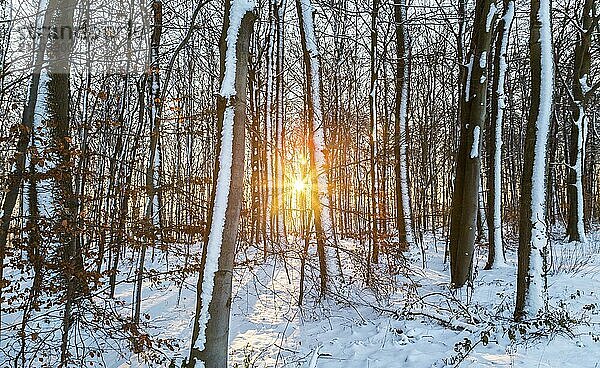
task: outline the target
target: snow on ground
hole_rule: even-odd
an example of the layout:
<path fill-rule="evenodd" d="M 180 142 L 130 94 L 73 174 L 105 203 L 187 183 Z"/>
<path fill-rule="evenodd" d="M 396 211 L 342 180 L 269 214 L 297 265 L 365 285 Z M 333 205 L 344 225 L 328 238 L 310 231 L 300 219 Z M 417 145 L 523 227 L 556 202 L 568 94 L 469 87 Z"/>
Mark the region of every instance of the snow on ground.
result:
<path fill-rule="evenodd" d="M 600 342 L 594 341 L 600 337 L 600 307 L 597 284 L 600 279 L 600 233 L 586 245 L 556 243 L 553 248 L 553 263 L 549 278 L 551 312 L 556 321 L 579 320 L 564 324 L 570 328 L 550 330 L 552 326 L 531 327 L 524 337 L 512 320 L 515 293 L 516 263 L 514 250 L 507 251 L 507 267 L 487 271 L 482 269 L 486 259 L 485 248 L 478 249 L 474 289 L 453 293 L 448 289 L 449 277 L 448 267 L 443 263 L 444 243 L 440 240 L 436 245 L 430 237 L 426 242 L 427 268 L 423 269 L 420 249 L 414 249 L 407 255 L 410 271 L 408 276 L 387 276 L 381 264 L 372 281 L 379 289 L 379 293 L 367 288 L 361 280 L 351 278 L 352 260 L 345 261 L 345 283 L 336 282 L 336 291 L 320 302 L 316 301 L 317 270 L 308 265 L 308 294 L 302 308 L 298 307 L 298 259 L 269 258 L 267 262 L 245 262 L 245 267 L 239 267 L 235 275 L 230 337 L 230 367 L 372 367 L 453 367 L 458 363 L 463 367 L 600 367 Z M 143 308 L 150 318 L 147 322 L 150 335 L 158 334 L 162 339 L 175 339 L 175 356 L 180 358 L 186 354 L 194 302 L 192 287 L 195 281 L 189 278 L 177 305 L 177 288 L 146 287 Z M 108 359 L 108 368 L 144 367 L 135 360 Z M 353 250 L 356 245 L 346 241 L 341 246 Z M 296 254 L 290 245 L 289 256 Z"/>
<path fill-rule="evenodd" d="M 420 247 L 416 247 L 406 254 L 405 269 L 397 251 L 384 253 L 370 280 L 370 288 L 364 285 L 366 265 L 360 263 L 358 242 L 341 241 L 344 278 L 336 277 L 333 291 L 322 301 L 317 300 L 318 271 L 313 253 L 307 265 L 306 294 L 302 308 L 298 306 L 299 272 L 301 241 L 282 247 L 287 257 L 271 256 L 264 262 L 259 251 L 241 253 L 234 277 L 234 295 L 231 316 L 230 343 L 230 367 L 236 367 L 375 368 L 412 367 L 416 368 L 469 367 L 600 367 L 600 291 L 597 286 L 600 279 L 600 233 L 594 233 L 586 245 L 562 243 L 554 238 L 549 283 L 551 324 L 529 328 L 524 336 L 523 326 L 512 322 L 515 295 L 516 257 L 514 249 L 507 250 L 507 266 L 492 270 L 483 270 L 487 256 L 485 245 L 477 249 L 474 288 L 454 292 L 449 289 L 449 269 L 443 262 L 445 241 L 439 234 L 436 241 L 430 236 L 424 240 L 425 268 Z M 164 257 L 158 251 L 153 261 L 148 258 L 146 271 L 149 276 L 144 280 L 141 330 L 150 337 L 154 357 L 162 357 L 166 368 L 174 358 L 177 368 L 188 352 L 195 301 L 196 275 L 191 275 L 182 282 L 179 272 L 166 272 Z M 82 330 L 77 341 L 79 352 L 82 345 L 99 346 L 102 354 L 94 356 L 95 367 L 120 368 L 144 368 L 158 366 L 147 362 L 146 356 L 131 354 L 127 349 L 128 341 L 117 321 L 88 335 Z M 131 282 L 120 282 L 115 293 L 118 303 L 110 302 L 110 307 L 125 317 L 131 315 Z M 177 257 L 169 255 L 169 271 L 177 270 Z M 135 260 L 129 259 L 120 269 L 130 269 Z M 134 280 L 124 270 L 119 279 Z M 47 338 L 60 339 L 60 334 L 55 331 Z M 98 305 L 106 307 L 107 300 L 98 299 Z M 55 314 L 60 317 L 60 305 Z"/>

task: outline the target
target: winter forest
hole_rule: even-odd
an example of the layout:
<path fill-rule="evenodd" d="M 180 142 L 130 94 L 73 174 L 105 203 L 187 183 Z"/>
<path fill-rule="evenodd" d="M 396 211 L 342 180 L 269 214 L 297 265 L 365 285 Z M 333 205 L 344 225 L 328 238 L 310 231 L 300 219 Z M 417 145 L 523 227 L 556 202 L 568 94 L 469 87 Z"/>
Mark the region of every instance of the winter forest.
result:
<path fill-rule="evenodd" d="M 307 368 L 600 367 L 600 0 L 0 0 L 0 368 L 199 368 L 302 367 Z"/>

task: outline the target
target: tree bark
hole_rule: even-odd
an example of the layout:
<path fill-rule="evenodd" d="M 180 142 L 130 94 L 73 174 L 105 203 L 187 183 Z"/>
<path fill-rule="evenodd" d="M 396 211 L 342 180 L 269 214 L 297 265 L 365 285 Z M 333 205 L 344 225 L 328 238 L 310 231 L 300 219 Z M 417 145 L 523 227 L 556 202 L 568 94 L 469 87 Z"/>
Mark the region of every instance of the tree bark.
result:
<path fill-rule="evenodd" d="M 554 79 L 551 20 L 551 0 L 531 0 L 530 24 L 531 92 L 531 108 L 527 126 L 524 157 L 523 172 L 521 183 L 521 204 L 519 224 L 519 240 L 516 308 L 514 314 L 517 320 L 533 318 L 539 313 L 544 312 L 547 300 L 546 281 L 547 228 L 545 217 L 546 213 L 547 145 L 552 110 Z"/>
<path fill-rule="evenodd" d="M 157 189 L 159 185 L 158 180 L 161 160 L 160 149 L 160 114 L 161 108 L 160 79 L 159 52 L 162 30 L 162 2 L 154 0 L 152 4 L 153 16 L 153 32 L 151 37 L 149 85 L 150 127 L 150 139 L 149 158 L 146 170 L 145 180 L 147 195 L 147 199 L 145 212 L 146 240 L 142 244 L 139 257 L 138 268 L 136 274 L 136 284 L 133 317 L 133 322 L 138 325 L 140 316 L 142 296 L 141 296 L 146 253 L 148 244 L 154 246 L 157 232 L 160 232 L 159 197 Z"/>
<path fill-rule="evenodd" d="M 450 244 L 451 282 L 453 287 L 460 288 L 470 279 L 473 260 L 474 246 L 477 229 L 477 221 L 479 202 L 480 173 L 481 161 L 479 152 L 481 148 L 480 138 L 485 121 L 487 86 L 487 57 L 490 47 L 494 17 L 496 9 L 493 0 L 478 0 L 476 4 L 474 25 L 469 54 L 465 81 L 460 101 L 461 127 L 461 137 L 456 162 L 456 177 L 452 202 L 452 214 L 449 240 Z"/>
<path fill-rule="evenodd" d="M 77 226 L 78 222 L 77 215 L 78 200 L 73 189 L 72 157 L 70 131 L 70 103 L 71 99 L 70 82 L 70 60 L 74 33 L 73 24 L 74 10 L 77 4 L 77 0 L 58 0 L 52 15 L 52 27 L 54 34 L 49 38 L 48 49 L 48 94 L 47 99 L 48 117 L 47 126 L 50 133 L 48 151 L 51 164 L 46 174 L 50 177 L 53 184 L 53 205 L 55 218 L 49 219 L 55 224 L 54 229 L 61 255 L 60 271 L 65 279 L 66 292 L 63 316 L 60 367 L 65 367 L 69 363 L 68 342 L 73 318 L 71 312 L 76 295 L 84 291 L 85 285 L 83 262 Z"/>
<path fill-rule="evenodd" d="M 490 269 L 496 266 L 504 264 L 504 252 L 502 238 L 502 213 L 501 209 L 502 189 L 501 181 L 502 153 L 502 133 L 506 96 L 505 87 L 507 67 L 507 58 L 509 35 L 514 15 L 515 0 L 503 0 L 503 15 L 499 22 L 495 44 L 492 89 L 490 130 L 487 136 L 488 150 L 488 167 L 491 172 L 487 175 L 488 185 L 488 199 L 487 203 L 488 213 L 489 249 L 486 269 Z"/>
<path fill-rule="evenodd" d="M 597 24 L 592 15 L 595 0 L 585 0 L 579 34 L 579 40 L 575 47 L 573 72 L 571 109 L 572 113 L 571 132 L 569 146 L 568 184 L 567 188 L 568 212 L 567 233 L 569 241 L 586 242 L 586 236 L 584 222 L 584 202 L 583 179 L 585 155 L 585 148 L 587 132 L 586 110 L 590 87 L 588 83 L 591 64 L 591 56 L 590 51 L 592 36 Z"/>
<path fill-rule="evenodd" d="M 394 11 L 396 26 L 396 47 L 397 51 L 396 72 L 395 120 L 394 131 L 395 179 L 396 219 L 396 225 L 400 243 L 409 246 L 413 243 L 412 215 L 410 201 L 408 174 L 408 157 L 407 153 L 408 139 L 408 131 L 407 112 L 410 87 L 410 38 L 406 21 L 406 0 L 394 0 Z"/>
<path fill-rule="evenodd" d="M 219 145 L 218 159 L 215 165 L 215 178 L 214 195 L 208 240 L 203 250 L 203 263 L 197 291 L 197 304 L 192 336 L 190 356 L 186 367 L 193 368 L 200 359 L 206 368 L 226 368 L 232 286 L 232 277 L 239 220 L 243 195 L 245 140 L 246 93 L 248 70 L 249 46 L 255 16 L 252 12 L 253 6 L 244 0 L 233 0 L 231 4 L 226 3 L 223 30 L 220 43 L 221 55 L 221 90 L 217 102 L 218 126 L 222 127 Z M 236 34 L 237 38 L 228 37 L 229 34 Z"/>
<path fill-rule="evenodd" d="M 313 7 L 310 0 L 296 0 L 297 11 L 300 24 L 300 32 L 307 87 L 306 95 L 308 136 L 308 147 L 310 155 L 311 203 L 314 215 L 321 284 L 321 295 L 324 295 L 327 288 L 328 266 L 326 252 L 327 241 L 333 239 L 333 233 L 331 211 L 329 204 L 327 169 L 326 164 L 324 131 L 321 106 L 321 98 L 320 65 L 319 54 L 313 20 Z"/>

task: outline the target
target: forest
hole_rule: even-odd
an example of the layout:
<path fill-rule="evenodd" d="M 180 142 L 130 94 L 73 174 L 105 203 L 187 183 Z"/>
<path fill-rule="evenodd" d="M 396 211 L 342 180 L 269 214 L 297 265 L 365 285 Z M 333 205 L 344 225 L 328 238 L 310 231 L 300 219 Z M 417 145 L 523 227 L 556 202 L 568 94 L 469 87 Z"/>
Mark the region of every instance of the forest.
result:
<path fill-rule="evenodd" d="M 302 367 L 307 368 L 600 367 L 600 1 L 585 0 L 0 0 L 0 368 L 199 368 Z"/>

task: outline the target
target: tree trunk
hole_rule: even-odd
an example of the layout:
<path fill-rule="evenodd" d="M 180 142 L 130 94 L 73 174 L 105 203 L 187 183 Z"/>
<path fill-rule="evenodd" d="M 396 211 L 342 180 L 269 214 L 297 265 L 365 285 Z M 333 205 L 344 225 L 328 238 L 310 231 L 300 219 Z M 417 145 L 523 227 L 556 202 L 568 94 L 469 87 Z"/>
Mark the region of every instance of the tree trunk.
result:
<path fill-rule="evenodd" d="M 395 120 L 394 133 L 395 179 L 396 219 L 396 225 L 400 243 L 409 246 L 413 243 L 412 215 L 410 203 L 408 172 L 408 157 L 407 153 L 408 139 L 408 130 L 407 113 L 410 85 L 410 38 L 406 21 L 406 0 L 394 0 L 394 11 L 396 26 L 396 47 L 397 51 L 396 72 Z"/>
<path fill-rule="evenodd" d="M 65 304 L 63 318 L 60 367 L 67 366 L 69 359 L 68 346 L 69 334 L 72 323 L 71 311 L 77 294 L 83 291 L 85 283 L 83 276 L 83 262 L 77 227 L 78 222 L 76 211 L 79 203 L 73 190 L 73 183 L 70 129 L 70 103 L 71 99 L 70 82 L 70 60 L 73 41 L 73 24 L 74 10 L 77 0 L 59 0 L 55 4 L 56 8 L 52 10 L 52 3 L 49 7 L 52 12 L 52 26 L 56 33 L 49 37 L 48 50 L 48 94 L 47 98 L 48 120 L 46 125 L 50 131 L 48 150 L 51 163 L 47 172 L 52 181 L 54 218 L 49 219 L 55 223 L 56 236 L 61 255 L 61 272 L 65 280 L 66 288 Z"/>
<path fill-rule="evenodd" d="M 160 228 L 159 213 L 159 199 L 157 190 L 158 184 L 158 178 L 161 158 L 160 153 L 159 141 L 160 137 L 160 115 L 161 103 L 160 98 L 159 59 L 159 51 L 162 28 L 162 3 L 159 1 L 153 1 L 152 5 L 153 13 L 153 32 L 151 37 L 150 60 L 150 91 L 149 95 L 150 115 L 150 140 L 149 159 L 146 170 L 145 180 L 147 195 L 145 214 L 145 227 L 146 241 L 142 242 L 136 274 L 136 284 L 133 317 L 133 322 L 138 325 L 139 321 L 141 308 L 143 275 L 145 264 L 145 260 L 148 244 L 155 246 L 156 235 Z"/>
<path fill-rule="evenodd" d="M 220 44 L 221 54 L 221 89 L 217 102 L 218 126 L 222 128 L 220 137 L 218 157 L 215 166 L 215 183 L 209 234 L 203 252 L 203 263 L 197 291 L 197 302 L 188 367 L 193 368 L 198 360 L 202 361 L 207 368 L 226 368 L 232 285 L 232 276 L 239 219 L 243 194 L 246 108 L 246 91 L 248 70 L 249 44 L 255 17 L 252 4 L 241 0 L 233 0 L 231 4 L 226 3 L 223 31 Z M 238 37 L 227 37 L 233 33 Z"/>
<path fill-rule="evenodd" d="M 514 15 L 515 0 L 503 0 L 503 15 L 498 24 L 498 31 L 495 42 L 492 90 L 492 100 L 490 124 L 490 130 L 487 136 L 488 150 L 488 166 L 491 172 L 487 175 L 488 183 L 488 199 L 487 203 L 488 211 L 489 250 L 487 263 L 485 268 L 490 269 L 505 263 L 502 236 L 502 213 L 501 209 L 502 189 L 501 181 L 502 153 L 502 131 L 505 105 L 506 101 L 505 84 L 506 80 L 508 43 L 510 30 Z"/>
<path fill-rule="evenodd" d="M 34 128 L 34 113 L 38 97 L 41 76 L 48 39 L 48 32 L 44 31 L 49 30 L 52 12 L 47 8 L 38 10 L 43 14 L 43 32 L 40 32 L 39 41 L 34 40 L 35 57 L 33 63 L 32 79 L 29 88 L 27 102 L 24 108 L 19 128 L 19 136 L 16 146 L 16 152 L 14 158 L 13 169 L 8 181 L 6 189 L 6 193 L 3 200 L 0 215 L 0 301 L 2 297 L 2 290 L 5 286 L 3 278 L 8 235 L 14 209 L 16 205 L 22 183 L 23 183 L 27 166 L 27 149 L 30 143 Z M 0 309 L 0 322 L 1 320 L 1 307 Z"/>
<path fill-rule="evenodd" d="M 574 63 L 572 87 L 572 116 L 571 133 L 569 145 L 569 161 L 567 195 L 569 208 L 568 213 L 567 233 L 569 241 L 586 242 L 584 222 L 583 171 L 584 167 L 586 138 L 587 134 L 586 107 L 590 88 L 588 82 L 591 64 L 591 58 L 590 49 L 593 33 L 598 21 L 594 21 L 592 14 L 594 0 L 585 0 L 578 42 L 575 47 Z"/>
<path fill-rule="evenodd" d="M 547 300 L 546 281 L 547 228 L 545 216 L 546 212 L 547 142 L 551 119 L 554 82 L 554 74 L 551 20 L 551 0 L 531 0 L 530 26 L 531 90 L 531 108 L 527 126 L 525 145 L 523 172 L 521 183 L 521 206 L 519 224 L 519 240 L 516 308 L 514 314 L 517 320 L 529 319 L 544 311 Z"/>
<path fill-rule="evenodd" d="M 370 193 L 371 211 L 370 215 L 371 223 L 371 227 L 372 261 L 374 263 L 378 263 L 379 257 L 379 248 L 378 223 L 379 219 L 378 208 L 378 196 L 377 171 L 378 167 L 377 162 L 377 108 L 377 82 L 378 76 L 377 67 L 377 40 L 378 36 L 377 27 L 377 17 L 379 9 L 379 4 L 378 0 L 372 0 L 371 19 L 370 52 L 370 79 L 369 102 L 369 133 L 369 161 L 370 167 L 369 171 L 370 181 Z"/>
<path fill-rule="evenodd" d="M 461 136 L 459 148 L 457 155 L 456 179 L 452 201 L 452 215 L 449 242 L 450 240 L 451 281 L 452 285 L 457 288 L 461 287 L 470 279 L 473 260 L 474 246 L 476 236 L 479 201 L 480 172 L 481 162 L 479 151 L 481 146 L 480 137 L 485 120 L 487 87 L 486 79 L 487 75 L 487 57 L 490 47 L 493 21 L 496 9 L 493 0 L 478 0 L 476 4 L 474 25 L 463 91 L 460 101 L 461 127 Z"/>
<path fill-rule="evenodd" d="M 310 155 L 311 203 L 313 209 L 317 242 L 317 249 L 321 281 L 321 296 L 325 293 L 327 286 L 328 269 L 326 251 L 327 240 L 333 240 L 331 217 L 331 209 L 329 205 L 327 169 L 325 154 L 325 143 L 321 104 L 320 60 L 313 21 L 313 8 L 310 0 L 296 0 L 297 11 L 300 24 L 300 31 L 305 69 L 307 90 L 306 95 L 308 131 L 308 147 Z"/>
<path fill-rule="evenodd" d="M 285 237 L 286 231 L 284 193 L 284 179 L 285 175 L 284 154 L 284 139 L 285 135 L 284 128 L 284 80 L 283 76 L 285 51 L 284 48 L 285 34 L 284 29 L 285 25 L 284 16 L 285 14 L 286 0 L 279 0 L 274 10 L 276 13 L 276 23 L 277 45 L 275 72 L 275 89 L 276 109 L 275 114 L 276 118 L 275 127 L 275 155 L 274 159 L 275 173 L 275 189 L 273 195 L 281 198 L 277 214 L 278 228 L 282 230 Z"/>

